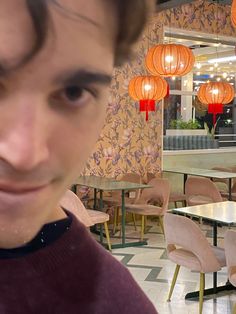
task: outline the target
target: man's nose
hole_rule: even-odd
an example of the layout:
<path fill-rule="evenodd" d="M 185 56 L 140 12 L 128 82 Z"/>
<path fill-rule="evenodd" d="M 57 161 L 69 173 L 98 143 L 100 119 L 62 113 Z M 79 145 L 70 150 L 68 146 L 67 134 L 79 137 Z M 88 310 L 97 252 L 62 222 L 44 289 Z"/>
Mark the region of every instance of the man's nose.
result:
<path fill-rule="evenodd" d="M 17 171 L 30 171 L 46 161 L 49 156 L 48 143 L 47 141 L 48 137 L 46 123 L 47 120 L 43 113 L 43 110 L 36 104 L 31 102 L 30 104 L 22 104 L 11 106 L 7 109 L 11 112 L 3 112 L 7 110 L 4 104 L 5 109 L 1 110 L 0 106 L 0 158 L 6 162 Z M 3 111 L 2 118 L 1 115 L 1 111 Z"/>

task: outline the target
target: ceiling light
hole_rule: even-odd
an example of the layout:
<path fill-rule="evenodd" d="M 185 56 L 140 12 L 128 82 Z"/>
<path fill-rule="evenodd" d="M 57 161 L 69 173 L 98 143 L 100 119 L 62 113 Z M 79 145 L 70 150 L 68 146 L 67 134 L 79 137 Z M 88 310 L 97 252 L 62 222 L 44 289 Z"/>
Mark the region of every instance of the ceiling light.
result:
<path fill-rule="evenodd" d="M 202 65 L 199 63 L 197 63 L 196 66 L 198 69 L 201 69 Z"/>
<path fill-rule="evenodd" d="M 232 61 L 236 61 L 236 56 L 228 56 L 230 57 L 226 57 L 211 59 L 210 60 L 209 58 L 208 63 L 214 64 L 212 63 L 222 63 Z"/>
<path fill-rule="evenodd" d="M 219 76 L 217 79 L 218 82 L 222 80 L 221 79 Z"/>
<path fill-rule="evenodd" d="M 227 73 L 223 73 L 223 78 L 227 78 L 228 74 Z"/>

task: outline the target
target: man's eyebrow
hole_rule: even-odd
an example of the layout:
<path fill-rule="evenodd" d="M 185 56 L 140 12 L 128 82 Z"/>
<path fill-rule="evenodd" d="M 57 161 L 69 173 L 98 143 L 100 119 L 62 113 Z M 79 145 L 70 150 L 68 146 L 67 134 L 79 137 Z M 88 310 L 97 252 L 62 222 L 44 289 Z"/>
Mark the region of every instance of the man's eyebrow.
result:
<path fill-rule="evenodd" d="M 111 83 L 112 77 L 111 75 L 103 73 L 89 71 L 83 70 L 77 70 L 79 71 L 74 71 L 76 72 L 62 74 L 56 78 L 55 83 L 59 85 L 69 86 L 70 85 L 80 85 L 97 84 L 108 85 Z"/>

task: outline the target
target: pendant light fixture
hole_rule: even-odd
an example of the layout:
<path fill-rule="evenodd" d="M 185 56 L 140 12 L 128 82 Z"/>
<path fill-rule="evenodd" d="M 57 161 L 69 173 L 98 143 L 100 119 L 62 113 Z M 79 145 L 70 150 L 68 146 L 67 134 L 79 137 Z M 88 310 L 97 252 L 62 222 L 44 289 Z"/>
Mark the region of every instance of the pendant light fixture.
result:
<path fill-rule="evenodd" d="M 140 107 L 140 112 L 146 112 L 146 121 L 148 121 L 148 113 L 151 111 L 155 111 L 155 102 L 160 100 L 164 98 L 166 96 L 167 92 L 167 83 L 164 79 L 159 76 L 138 76 L 133 78 L 132 78 L 129 85 L 129 93 L 130 97 L 136 101 L 139 101 Z"/>
<path fill-rule="evenodd" d="M 146 57 L 146 67 L 149 72 L 153 75 L 158 75 L 162 76 L 167 77 L 183 76 L 189 73 L 192 69 L 194 65 L 195 61 L 195 57 L 191 49 L 184 45 L 178 44 L 168 43 L 170 44 L 160 44 L 150 48 Z"/>
<path fill-rule="evenodd" d="M 208 82 L 210 83 L 205 83 L 201 85 L 199 90 L 198 93 L 198 97 L 202 104 L 208 105 L 208 113 L 213 114 L 213 125 L 215 125 L 216 121 L 216 115 L 218 114 L 222 114 L 223 112 L 223 105 L 229 104 L 233 99 L 235 94 L 235 91 L 232 85 L 228 83 L 224 82 Z"/>

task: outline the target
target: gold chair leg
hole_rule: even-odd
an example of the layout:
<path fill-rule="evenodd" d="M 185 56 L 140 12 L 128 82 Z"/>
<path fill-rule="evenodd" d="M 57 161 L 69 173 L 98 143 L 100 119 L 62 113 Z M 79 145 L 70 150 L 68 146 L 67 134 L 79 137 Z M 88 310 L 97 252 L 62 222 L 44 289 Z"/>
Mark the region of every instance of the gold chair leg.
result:
<path fill-rule="evenodd" d="M 163 235 L 165 235 L 164 229 L 163 216 L 158 216 L 159 220 L 159 222 Z"/>
<path fill-rule="evenodd" d="M 146 234 L 147 220 L 147 216 L 145 216 L 144 223 L 144 233 Z"/>
<path fill-rule="evenodd" d="M 179 272 L 180 268 L 180 265 L 176 265 L 175 271 L 172 281 L 168 297 L 167 302 L 170 302 L 171 300 L 171 298 L 176 282 Z"/>
<path fill-rule="evenodd" d="M 199 314 L 202 314 L 203 304 L 204 291 L 205 287 L 205 275 L 204 273 L 200 273 L 200 283 L 199 298 Z"/>
<path fill-rule="evenodd" d="M 104 226 L 105 231 L 107 242 L 107 246 L 108 244 L 109 251 L 112 251 L 111 246 L 110 237 L 108 227 L 107 221 L 106 223 L 105 221 Z"/>
<path fill-rule="evenodd" d="M 236 304 L 234 304 L 233 308 L 233 312 L 231 313 L 236 314 Z"/>
<path fill-rule="evenodd" d="M 117 220 L 117 212 L 118 210 L 116 206 L 114 209 L 113 227 L 113 232 L 112 230 L 114 236 L 115 232 L 116 234 Z"/>
<path fill-rule="evenodd" d="M 136 232 L 137 229 L 136 222 L 136 218 L 134 213 L 132 213 L 132 215 L 134 226 Z"/>
<path fill-rule="evenodd" d="M 142 242 L 144 238 L 144 234 L 145 222 L 145 217 L 143 214 L 141 217 L 141 240 Z"/>

